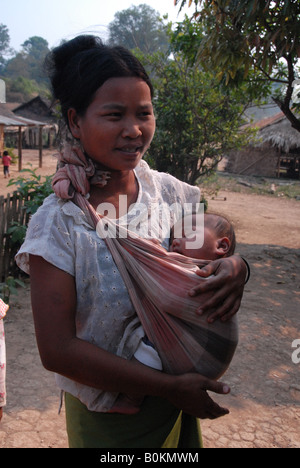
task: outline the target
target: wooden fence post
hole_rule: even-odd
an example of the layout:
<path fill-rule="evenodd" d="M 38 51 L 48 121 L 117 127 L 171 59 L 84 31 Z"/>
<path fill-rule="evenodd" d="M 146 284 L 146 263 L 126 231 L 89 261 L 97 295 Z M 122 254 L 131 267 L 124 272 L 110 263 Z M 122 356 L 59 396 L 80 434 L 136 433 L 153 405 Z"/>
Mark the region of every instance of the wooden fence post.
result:
<path fill-rule="evenodd" d="M 27 225 L 28 221 L 26 214 L 24 205 L 27 200 L 22 197 L 16 192 L 11 196 L 9 193 L 5 199 L 2 195 L 0 198 L 0 282 L 4 281 L 7 276 L 14 274 L 17 269 L 14 259 L 16 253 L 17 247 L 12 244 L 10 236 L 7 233 L 13 222 L 17 222 L 22 226 Z"/>

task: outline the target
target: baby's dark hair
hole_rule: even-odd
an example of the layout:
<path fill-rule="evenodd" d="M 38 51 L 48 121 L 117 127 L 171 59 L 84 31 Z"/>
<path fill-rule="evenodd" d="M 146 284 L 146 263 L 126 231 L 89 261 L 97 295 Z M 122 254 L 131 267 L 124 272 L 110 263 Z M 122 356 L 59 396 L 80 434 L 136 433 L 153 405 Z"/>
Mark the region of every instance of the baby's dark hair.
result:
<path fill-rule="evenodd" d="M 222 215 L 211 213 L 205 213 L 204 218 L 204 225 L 212 229 L 216 234 L 220 238 L 227 237 L 230 242 L 230 247 L 228 251 L 223 257 L 229 257 L 234 255 L 236 247 L 236 237 L 234 229 L 232 224 L 227 218 Z M 170 246 L 174 239 L 174 226 L 172 226 L 170 234 Z M 194 212 L 192 214 L 193 218 L 198 215 L 201 216 L 203 215 L 198 213 Z M 197 221 L 193 220 L 193 228 L 195 228 L 195 222 Z M 182 224 L 182 219 L 178 221 Z"/>
<path fill-rule="evenodd" d="M 234 229 L 232 224 L 227 218 L 222 215 L 211 213 L 206 213 L 204 220 L 204 225 L 210 227 L 216 233 L 219 238 L 226 237 L 230 240 L 230 247 L 228 251 L 224 257 L 228 257 L 234 255 L 236 247 L 236 237 Z"/>
<path fill-rule="evenodd" d="M 88 35 L 81 35 L 55 48 L 50 52 L 45 61 L 45 68 L 51 82 L 53 97 L 60 102 L 62 114 L 68 125 L 68 110 L 73 107 L 79 115 L 83 115 L 92 101 L 97 90 L 110 78 L 125 77 L 139 77 L 148 84 L 153 98 L 153 88 L 149 77 L 143 66 L 137 58 L 128 50 L 119 46 L 111 46 L 105 45 L 99 37 Z"/>

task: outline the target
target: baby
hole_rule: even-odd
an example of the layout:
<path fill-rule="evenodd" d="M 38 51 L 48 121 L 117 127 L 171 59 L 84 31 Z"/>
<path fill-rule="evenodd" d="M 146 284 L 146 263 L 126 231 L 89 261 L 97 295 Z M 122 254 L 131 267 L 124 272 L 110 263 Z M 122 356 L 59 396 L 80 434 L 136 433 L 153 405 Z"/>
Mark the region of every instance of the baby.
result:
<path fill-rule="evenodd" d="M 186 256 L 198 259 L 207 260 L 211 261 L 230 256 L 234 254 L 236 246 L 236 239 L 234 230 L 232 224 L 223 216 L 215 214 L 204 214 L 204 222 L 200 222 L 203 215 L 192 214 L 182 220 L 179 221 L 179 237 L 175 224 L 171 232 L 170 243 L 170 251 L 179 253 Z M 199 239 L 203 238 L 203 245 L 195 246 L 195 239 Z M 188 218 L 189 222 L 185 222 Z M 182 226 L 181 231 L 180 226 Z"/>
<path fill-rule="evenodd" d="M 236 236 L 232 224 L 225 217 L 215 214 L 204 214 L 204 224 L 202 215 L 192 214 L 182 219 L 172 228 L 170 238 L 170 251 L 178 253 L 192 258 L 211 261 L 230 256 L 234 254 L 236 246 Z M 147 366 L 162 372 L 163 368 L 159 355 L 150 341 L 145 336 L 141 341 L 133 359 Z M 140 405 L 143 401 L 143 397 L 121 394 L 118 398 L 110 412 L 114 413 L 133 414 L 139 411 Z M 201 241 L 197 245 L 197 240 Z"/>

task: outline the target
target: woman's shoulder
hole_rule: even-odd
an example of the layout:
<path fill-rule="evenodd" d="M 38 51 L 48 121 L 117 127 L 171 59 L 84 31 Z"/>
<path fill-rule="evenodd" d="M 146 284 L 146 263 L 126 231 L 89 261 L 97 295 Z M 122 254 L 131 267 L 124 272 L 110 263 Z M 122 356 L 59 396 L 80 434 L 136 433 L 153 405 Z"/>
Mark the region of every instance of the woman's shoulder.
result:
<path fill-rule="evenodd" d="M 200 201 L 200 191 L 199 187 L 193 186 L 182 181 L 170 174 L 151 169 L 146 161 L 142 160 L 136 170 L 136 173 L 143 187 L 151 191 L 160 193 L 165 198 L 170 198 L 170 201 L 176 202 L 177 201 L 186 202 L 190 201 L 195 203 Z"/>
<path fill-rule="evenodd" d="M 54 219 L 63 221 L 66 223 L 84 224 L 88 224 L 84 214 L 82 210 L 70 200 L 66 201 L 62 200 L 54 194 L 47 197 L 34 215 L 32 216 L 31 223 L 39 221 L 40 223 L 44 219 Z"/>
<path fill-rule="evenodd" d="M 80 214 L 83 219 L 83 212 L 72 202 L 65 202 L 59 199 L 56 195 L 52 194 L 44 200 L 43 204 L 32 217 L 29 223 L 24 242 L 16 256 L 16 261 L 19 267 L 24 271 L 29 274 L 29 255 L 36 255 L 42 257 L 48 262 L 65 271 L 74 276 L 75 231 L 77 232 L 76 221 L 80 221 Z M 83 225 L 77 228 L 82 232 Z"/>

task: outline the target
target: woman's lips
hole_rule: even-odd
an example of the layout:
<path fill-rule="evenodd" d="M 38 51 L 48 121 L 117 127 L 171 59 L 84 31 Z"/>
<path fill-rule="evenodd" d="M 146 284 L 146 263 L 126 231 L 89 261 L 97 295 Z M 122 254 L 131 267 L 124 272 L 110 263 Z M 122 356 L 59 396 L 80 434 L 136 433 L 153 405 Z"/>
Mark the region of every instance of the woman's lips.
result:
<path fill-rule="evenodd" d="M 141 145 L 128 145 L 121 147 L 117 148 L 117 150 L 125 154 L 131 155 L 135 155 L 141 153 L 143 149 L 143 146 Z"/>

